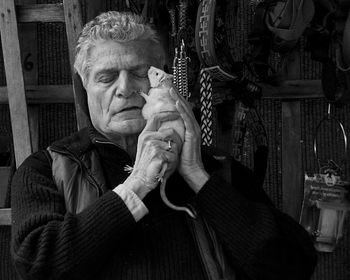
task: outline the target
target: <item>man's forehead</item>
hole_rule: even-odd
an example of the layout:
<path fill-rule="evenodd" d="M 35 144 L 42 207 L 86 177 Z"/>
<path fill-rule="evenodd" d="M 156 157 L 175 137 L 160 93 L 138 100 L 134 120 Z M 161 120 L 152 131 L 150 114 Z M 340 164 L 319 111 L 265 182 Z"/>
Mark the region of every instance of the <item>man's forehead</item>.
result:
<path fill-rule="evenodd" d="M 151 65 L 151 63 L 146 60 L 144 60 L 126 59 L 125 57 L 122 59 L 110 59 L 107 57 L 99 57 L 101 58 L 94 60 L 96 61 L 91 61 L 92 65 L 91 69 L 93 69 L 93 72 L 99 72 L 103 70 L 133 70 L 137 69 L 146 68 L 148 69 Z"/>
<path fill-rule="evenodd" d="M 98 68 L 102 67 L 104 68 L 127 67 L 135 67 L 139 65 L 143 65 L 147 64 L 149 65 L 154 62 L 154 57 L 152 48 L 150 48 L 149 42 L 143 42 L 137 41 L 124 43 L 120 43 L 111 41 L 103 41 L 101 42 L 97 42 L 91 51 L 90 63 Z"/>

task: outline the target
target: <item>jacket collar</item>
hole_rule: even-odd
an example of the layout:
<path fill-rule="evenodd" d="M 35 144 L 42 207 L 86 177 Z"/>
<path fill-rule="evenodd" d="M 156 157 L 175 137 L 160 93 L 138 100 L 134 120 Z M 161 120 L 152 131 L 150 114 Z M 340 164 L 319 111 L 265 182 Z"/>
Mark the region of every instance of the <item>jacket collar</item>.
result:
<path fill-rule="evenodd" d="M 117 150 L 122 153 L 127 153 L 122 147 L 115 144 L 110 141 L 96 130 L 96 129 L 91 126 L 84 128 L 73 134 L 69 136 L 59 140 L 52 143 L 51 148 L 59 152 L 63 152 L 63 153 L 67 152 L 79 158 L 81 158 L 84 154 L 90 150 L 95 148 L 95 146 L 103 145 L 104 146 L 108 145 L 110 147 Z"/>

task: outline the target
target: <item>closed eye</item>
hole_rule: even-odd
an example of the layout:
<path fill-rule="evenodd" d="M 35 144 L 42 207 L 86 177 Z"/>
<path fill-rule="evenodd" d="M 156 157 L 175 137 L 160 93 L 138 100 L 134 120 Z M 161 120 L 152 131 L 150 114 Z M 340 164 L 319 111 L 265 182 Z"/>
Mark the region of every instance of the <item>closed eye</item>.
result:
<path fill-rule="evenodd" d="M 148 71 L 143 69 L 139 69 L 131 71 L 131 74 L 136 77 L 139 78 L 148 78 Z"/>
<path fill-rule="evenodd" d="M 105 75 L 107 76 L 102 76 L 97 79 L 98 82 L 101 83 L 111 83 L 115 78 L 114 76 L 110 75 Z"/>
<path fill-rule="evenodd" d="M 100 72 L 95 76 L 95 81 L 99 83 L 110 83 L 119 77 L 119 72 L 115 70 L 105 70 Z"/>

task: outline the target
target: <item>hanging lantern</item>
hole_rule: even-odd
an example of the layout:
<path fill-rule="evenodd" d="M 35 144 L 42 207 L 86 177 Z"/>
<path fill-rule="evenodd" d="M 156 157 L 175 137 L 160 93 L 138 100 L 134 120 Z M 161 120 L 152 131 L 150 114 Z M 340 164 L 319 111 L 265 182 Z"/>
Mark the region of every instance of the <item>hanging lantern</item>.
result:
<path fill-rule="evenodd" d="M 313 145 L 314 153 L 319 165 L 319 173 L 312 176 L 305 175 L 304 192 L 304 197 L 301 214 L 300 222 L 313 238 L 315 247 L 319 252 L 333 252 L 338 242 L 343 235 L 343 226 L 347 213 L 350 209 L 350 203 L 347 198 L 350 186 L 349 182 L 345 181 L 341 178 L 342 168 L 333 160 L 321 161 L 318 154 L 316 141 L 318 133 L 322 124 L 334 121 L 339 125 L 342 135 L 344 144 L 343 163 L 346 161 L 347 149 L 347 136 L 343 124 L 333 116 L 331 114 L 331 105 L 329 104 L 326 116 L 321 120 L 316 128 Z"/>
<path fill-rule="evenodd" d="M 350 204 L 346 197 L 348 191 L 349 183 L 341 180 L 340 177 L 330 172 L 327 174 L 316 174 L 310 177 L 305 174 L 304 196 L 304 200 L 302 208 L 302 213 L 300 222 L 313 238 L 315 247 L 319 252 L 332 252 L 343 235 L 343 229 L 344 221 L 348 211 L 350 210 Z"/>

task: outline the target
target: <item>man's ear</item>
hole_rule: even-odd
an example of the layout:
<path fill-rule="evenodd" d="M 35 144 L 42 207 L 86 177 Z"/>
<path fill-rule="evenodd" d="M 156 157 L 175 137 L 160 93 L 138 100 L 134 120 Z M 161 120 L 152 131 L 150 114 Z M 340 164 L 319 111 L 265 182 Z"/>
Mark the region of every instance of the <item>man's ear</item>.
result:
<path fill-rule="evenodd" d="M 87 93 L 85 88 L 84 88 L 82 80 L 80 76 L 76 71 L 73 75 L 73 87 L 75 104 L 76 114 L 78 126 L 78 130 L 84 127 L 90 126 L 92 125 L 90 117 L 87 99 Z"/>

